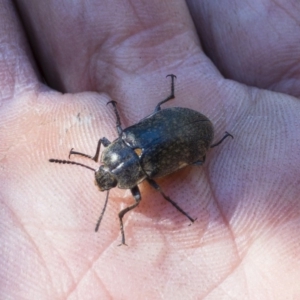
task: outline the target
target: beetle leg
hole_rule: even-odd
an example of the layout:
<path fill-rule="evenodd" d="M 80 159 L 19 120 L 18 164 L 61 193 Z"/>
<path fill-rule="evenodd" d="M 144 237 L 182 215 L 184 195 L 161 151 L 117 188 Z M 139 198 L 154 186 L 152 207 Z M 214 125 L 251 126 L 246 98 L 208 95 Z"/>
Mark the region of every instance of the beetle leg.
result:
<path fill-rule="evenodd" d="M 138 186 L 136 186 L 131 189 L 131 192 L 136 202 L 128 207 L 119 212 L 120 227 L 122 238 L 122 243 L 119 245 L 126 245 L 125 240 L 125 235 L 123 225 L 123 218 L 125 214 L 136 207 L 137 207 L 141 200 L 141 195 Z"/>
<path fill-rule="evenodd" d="M 159 102 L 155 108 L 154 113 L 162 109 L 161 108 L 160 106 L 164 103 L 170 100 L 175 98 L 174 91 L 174 78 L 176 78 L 176 76 L 172 74 L 170 74 L 165 77 L 171 77 L 171 92 L 170 96 L 169 96 L 165 99 L 164 100 Z"/>
<path fill-rule="evenodd" d="M 117 102 L 113 100 L 111 101 L 109 101 L 106 105 L 111 103 L 113 106 L 114 112 L 116 116 L 116 124 L 117 132 L 119 136 L 120 137 L 121 137 L 122 131 L 120 117 L 116 106 Z"/>
<path fill-rule="evenodd" d="M 196 221 L 195 220 L 187 214 L 184 210 L 179 207 L 177 203 L 174 202 L 174 201 L 164 194 L 159 185 L 153 180 L 149 178 L 147 178 L 148 183 L 155 189 L 161 193 L 165 200 L 166 200 L 172 204 L 176 209 L 184 215 L 192 222 Z"/>
<path fill-rule="evenodd" d="M 75 151 L 73 151 L 73 147 L 70 151 L 69 154 L 69 160 L 71 155 L 78 155 L 86 157 L 91 159 L 97 162 L 99 158 L 100 148 L 100 147 L 102 143 L 104 147 L 107 147 L 111 142 L 106 138 L 104 137 L 98 141 L 98 143 L 95 155 L 94 156 L 90 156 L 90 155 Z"/>
<path fill-rule="evenodd" d="M 225 134 L 222 138 L 221 140 L 210 146 L 210 148 L 216 147 L 217 146 L 223 142 L 223 140 L 225 140 L 229 135 L 231 138 L 235 138 L 230 134 L 231 133 L 225 132 Z"/>

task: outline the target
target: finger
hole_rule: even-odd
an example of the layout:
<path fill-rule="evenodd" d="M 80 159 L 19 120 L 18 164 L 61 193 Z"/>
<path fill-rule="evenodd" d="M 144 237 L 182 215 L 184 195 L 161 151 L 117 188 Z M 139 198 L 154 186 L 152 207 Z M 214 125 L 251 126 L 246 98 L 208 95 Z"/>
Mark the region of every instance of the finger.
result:
<path fill-rule="evenodd" d="M 179 69 L 188 75 L 187 81 L 196 76 L 188 69 L 204 61 L 206 56 L 199 56 L 200 45 L 184 1 L 166 1 L 140 1 L 130 2 L 118 1 L 96 1 L 69 3 L 67 7 L 54 1 L 43 2 L 39 1 L 19 1 L 20 9 L 24 18 L 27 22 L 33 47 L 39 55 L 40 61 L 47 79 L 50 84 L 58 89 L 70 92 L 88 90 L 104 91 L 111 94 L 112 98 L 120 99 L 124 92 L 142 85 L 140 93 L 152 89 L 148 82 L 143 83 L 135 78 L 143 76 L 148 79 L 153 73 L 160 83 L 167 74 Z M 207 69 L 202 71 L 208 73 Z M 162 83 L 161 88 L 166 84 Z"/>
<path fill-rule="evenodd" d="M 1 76 L 0 84 L 1 96 L 0 101 L 4 101 L 9 99 L 12 100 L 14 96 L 28 85 L 32 85 L 37 83 L 37 76 L 38 72 L 30 51 L 26 38 L 16 11 L 11 1 L 2 1 L 0 13 L 0 19 L 1 53 L 0 60 L 1 70 L 0 68 Z"/>
<path fill-rule="evenodd" d="M 244 1 L 228 1 L 220 3 L 213 1 L 196 1 L 187 1 L 197 29 L 208 55 L 221 71 L 224 76 L 249 85 L 295 95 L 300 95 L 299 80 L 300 69 L 299 56 L 299 17 L 300 13 L 299 6 L 295 6 L 293 1 L 285 1 L 281 4 L 273 1 L 266 1 L 263 5 L 259 2 L 251 3 Z"/>

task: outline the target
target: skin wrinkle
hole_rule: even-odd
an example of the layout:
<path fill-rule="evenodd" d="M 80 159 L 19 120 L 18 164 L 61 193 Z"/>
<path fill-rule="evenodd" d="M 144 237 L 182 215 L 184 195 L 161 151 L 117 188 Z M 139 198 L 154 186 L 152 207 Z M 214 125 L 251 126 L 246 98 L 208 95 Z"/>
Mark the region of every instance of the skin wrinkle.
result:
<path fill-rule="evenodd" d="M 293 14 L 292 14 L 282 5 L 281 4 L 279 1 L 275 0 L 271 1 L 276 4 L 282 11 L 286 13 L 287 17 L 288 16 L 295 21 L 295 22 L 298 26 L 298 27 L 300 26 L 300 22 L 298 22 L 296 18 L 293 17 Z M 295 4 L 297 2 L 296 0 Z"/>
<path fill-rule="evenodd" d="M 211 192 L 214 203 L 216 203 L 216 207 L 217 207 L 224 224 L 228 229 L 230 233 L 230 235 L 232 238 L 233 243 L 234 241 L 236 253 L 240 261 L 241 259 L 241 257 L 239 257 L 239 253 L 238 248 L 235 242 L 233 230 L 231 228 L 229 220 L 227 220 L 227 219 L 221 208 L 221 206 L 214 192 L 213 191 L 213 187 L 212 183 L 210 179 L 210 176 L 208 175 L 208 171 L 205 171 L 206 175 L 207 181 L 211 187 Z"/>
<path fill-rule="evenodd" d="M 134 4 L 133 3 L 135 2 L 129 1 L 128 0 L 129 7 L 133 8 L 131 9 L 133 10 L 129 13 L 134 12 L 134 14 L 136 18 L 137 19 L 139 24 L 137 24 L 137 28 L 140 24 L 140 26 L 144 27 L 145 25 L 142 18 L 139 15 L 139 14 L 136 9 Z"/>
<path fill-rule="evenodd" d="M 230 271 L 230 274 L 224 274 L 224 275 L 220 281 L 216 282 L 214 286 L 212 286 L 210 290 L 209 290 L 203 295 L 203 299 L 205 299 L 207 297 L 224 282 L 226 282 L 227 279 L 228 281 L 228 277 L 233 273 L 234 273 L 235 269 L 236 271 L 241 264 L 242 263 L 242 259 L 240 262 L 238 259 L 237 265 L 236 263 Z M 200 270 L 199 270 L 200 272 L 202 271 Z"/>
<path fill-rule="evenodd" d="M 234 123 L 232 127 L 232 132 L 238 131 L 237 130 L 242 122 L 242 120 L 248 117 L 250 112 L 252 111 L 253 107 L 255 107 L 259 100 L 259 97 L 262 92 L 261 91 L 261 90 L 255 88 L 251 90 L 249 90 L 249 99 L 252 99 L 252 101 L 248 101 L 248 105 L 243 109 L 243 111 L 238 118 L 236 118 Z M 255 95 L 255 96 L 252 95 L 256 94 Z"/>
<path fill-rule="evenodd" d="M 122 44 L 125 46 L 128 44 L 132 44 L 131 41 L 138 40 L 139 36 L 142 32 L 142 40 L 144 36 L 149 36 L 149 31 L 153 31 L 153 35 L 157 36 L 155 32 L 159 30 L 160 25 L 156 24 L 154 26 L 149 28 L 145 31 L 143 28 L 136 32 L 128 36 L 124 36 L 122 39 L 118 38 L 118 39 L 114 38 L 115 41 L 103 47 L 103 46 L 107 41 L 104 42 L 96 48 L 98 52 L 99 47 L 109 50 L 109 53 L 114 53 L 109 55 L 112 60 L 108 60 L 106 55 L 103 56 L 103 54 L 100 50 L 98 53 L 102 53 L 101 54 L 96 61 L 102 61 L 106 60 L 106 64 L 114 67 L 110 69 L 115 69 L 114 73 L 116 78 L 120 77 L 116 73 L 117 70 L 122 70 L 121 74 L 130 74 L 138 70 L 141 71 L 152 64 L 153 64 L 153 60 L 145 60 L 143 66 L 138 65 L 133 69 L 128 69 L 128 66 L 123 65 L 113 64 L 114 61 L 118 62 L 118 57 L 119 57 L 117 49 L 121 48 Z M 148 49 L 146 53 L 151 53 L 154 49 L 152 48 L 157 48 L 163 44 L 169 44 L 172 39 L 176 45 L 176 40 L 180 39 L 180 37 L 186 34 L 186 30 L 181 32 L 176 32 L 176 35 L 170 36 L 169 39 L 165 39 L 161 40 L 154 45 L 151 39 L 151 44 L 146 48 Z M 144 52 L 145 44 L 140 42 L 138 46 L 133 45 L 129 46 L 135 50 L 139 48 L 144 49 L 140 56 L 145 57 L 145 50 Z M 197 50 L 195 48 L 195 53 L 190 51 L 185 52 L 188 56 L 184 59 L 177 62 L 179 65 L 184 63 L 189 57 L 193 57 Z M 99 64 L 98 62 L 95 66 L 95 69 Z M 116 48 L 116 51 L 111 50 Z M 153 49 L 152 51 L 149 49 Z M 122 37 L 122 35 L 119 36 Z"/>
<path fill-rule="evenodd" d="M 276 86 L 280 85 L 285 81 L 296 81 L 297 83 L 297 78 L 296 80 L 297 72 L 300 70 L 297 70 L 298 65 L 293 62 L 293 63 L 290 64 L 290 66 L 286 66 L 285 70 L 282 70 L 282 72 L 280 76 L 280 81 L 278 82 L 270 83 L 272 84 L 268 87 L 271 88 L 269 89 L 276 88 Z M 300 63 L 300 58 L 299 61 Z"/>
<path fill-rule="evenodd" d="M 69 291 L 66 294 L 66 299 L 67 299 L 72 295 L 73 291 L 75 295 L 77 292 L 78 286 L 80 286 L 80 284 L 85 278 L 92 269 L 92 264 L 89 264 L 89 268 L 88 266 L 85 271 L 81 274 L 81 276 L 77 278 L 77 282 L 76 280 L 73 280 L 72 288 L 67 290 Z M 97 279 L 98 277 L 100 282 L 101 281 L 100 279 L 97 275 Z M 71 274 L 73 273 L 69 270 Z M 71 277 L 74 279 L 74 278 L 72 275 Z M 104 285 L 103 286 L 104 288 Z"/>
<path fill-rule="evenodd" d="M 95 274 L 101 284 L 107 293 L 107 294 L 111 295 L 110 294 L 105 285 L 103 281 L 98 275 L 98 274 L 95 269 L 95 264 L 97 264 L 101 257 L 102 257 L 106 256 L 104 255 L 111 251 L 111 249 L 115 247 L 113 241 L 119 238 L 119 233 L 118 233 L 109 245 L 101 252 L 99 252 L 99 254 L 94 261 L 94 262 L 89 263 L 87 268 L 86 269 L 78 279 L 78 281 L 77 283 L 74 279 L 74 288 L 70 290 L 69 291 L 69 295 L 70 297 L 73 292 L 76 294 L 76 290 L 80 284 L 85 278 L 88 274 L 89 272 L 93 272 L 93 274 Z M 125 223 L 127 222 L 124 222 L 124 226 L 125 228 Z M 119 232 L 119 231 L 120 230 L 116 231 Z"/>
<path fill-rule="evenodd" d="M 238 250 L 238 246 L 234 237 L 234 229 L 233 231 L 230 225 L 230 221 L 228 220 L 227 219 L 225 214 L 223 213 L 222 208 L 218 200 L 218 197 L 215 195 L 212 182 L 208 173 L 208 168 L 204 168 L 204 171 L 206 175 L 207 183 L 208 181 L 210 188 L 211 186 L 211 194 L 213 199 L 211 200 L 216 204 L 216 208 L 217 207 L 222 220 L 223 220 L 223 224 L 228 228 L 231 238 L 231 240 L 233 243 L 235 251 L 235 254 L 239 263 L 236 265 L 239 265 L 242 261 L 242 257 L 240 257 L 240 254 Z"/>
<path fill-rule="evenodd" d="M 272 23 L 266 16 L 266 21 L 270 27 L 271 29 L 272 27 L 272 31 L 277 33 L 277 34 L 279 38 L 280 34 L 279 31 L 278 31 L 276 26 L 272 24 Z M 258 16 L 261 15 L 261 12 L 253 7 L 253 6 L 251 7 L 251 2 L 248 2 L 249 6 L 253 9 L 253 11 L 255 11 Z M 264 5 L 264 10 L 265 8 L 264 12 L 268 11 L 268 8 L 270 8 L 270 6 L 266 5 L 265 6 L 263 2 L 262 5 Z M 245 28 L 245 35 L 247 35 L 247 31 Z"/>
<path fill-rule="evenodd" d="M 36 252 L 40 260 L 43 264 L 43 270 L 46 272 L 49 282 L 53 283 L 52 278 L 50 275 L 50 271 L 48 270 L 46 262 L 43 257 L 37 245 L 34 241 L 34 238 L 30 235 L 28 229 L 27 231 L 25 227 L 21 222 L 21 218 L 17 218 L 17 217 L 13 210 L 4 202 L 2 202 L 3 206 L 4 204 L 6 208 L 9 209 L 10 215 L 13 215 L 14 217 L 14 222 L 17 222 L 23 230 L 24 233 L 26 234 L 27 240 L 34 249 L 36 249 Z"/>
<path fill-rule="evenodd" d="M 72 286 L 76 287 L 77 282 L 76 281 L 74 276 L 68 264 L 67 263 L 67 262 L 60 253 L 58 248 L 53 247 L 54 250 L 55 248 L 56 253 L 59 253 L 60 254 L 59 256 L 61 260 L 61 261 L 68 271 L 69 278 L 73 279 L 72 280 Z M 54 289 L 53 279 L 52 282 L 53 287 Z M 51 243 L 52 246 L 55 244 Z M 48 241 L 50 241 L 49 238 Z"/>
<path fill-rule="evenodd" d="M 112 300 L 113 298 L 113 296 L 106 287 L 104 283 L 100 277 L 99 277 L 97 272 L 96 272 L 94 268 L 91 268 L 91 272 L 93 272 L 93 273 L 98 280 L 104 290 L 107 294 L 108 295 L 109 295 Z M 74 291 L 75 293 L 75 290 Z"/>

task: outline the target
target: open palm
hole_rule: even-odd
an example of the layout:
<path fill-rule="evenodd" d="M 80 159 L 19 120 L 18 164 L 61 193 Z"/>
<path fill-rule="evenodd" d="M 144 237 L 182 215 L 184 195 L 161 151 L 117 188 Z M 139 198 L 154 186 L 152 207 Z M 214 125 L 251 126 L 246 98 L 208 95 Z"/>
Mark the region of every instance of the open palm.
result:
<path fill-rule="evenodd" d="M 300 255 L 299 247 L 300 219 L 300 140 L 299 67 L 299 8 L 285 1 L 284 7 L 272 2 L 251 6 L 245 1 L 218 3 L 211 1 L 95 1 L 60 2 L 54 1 L 16 1 L 18 10 L 7 0 L 0 3 L 1 69 L 0 132 L 1 146 L 0 159 L 1 241 L 1 299 L 291 299 L 299 299 Z M 117 138 L 114 111 L 106 103 L 112 99 L 117 101 L 123 128 L 135 123 L 152 112 L 157 103 L 169 95 L 169 81 L 165 76 L 171 73 L 176 75 L 175 98 L 162 107 L 182 106 L 202 112 L 215 124 L 215 142 L 228 130 L 234 137 L 208 152 L 204 166 L 191 166 L 157 181 L 165 192 L 197 221 L 193 224 L 145 183 L 140 185 L 142 203 L 124 217 L 127 246 L 118 247 L 121 238 L 117 212 L 134 202 L 130 191 L 115 189 L 111 191 L 107 209 L 98 232 L 93 231 L 105 200 L 105 193 L 101 193 L 94 184 L 94 172 L 77 166 L 49 164 L 48 158 L 67 159 L 70 148 L 93 155 L 100 137 Z M 81 157 L 71 158 L 95 168 L 97 163 Z"/>

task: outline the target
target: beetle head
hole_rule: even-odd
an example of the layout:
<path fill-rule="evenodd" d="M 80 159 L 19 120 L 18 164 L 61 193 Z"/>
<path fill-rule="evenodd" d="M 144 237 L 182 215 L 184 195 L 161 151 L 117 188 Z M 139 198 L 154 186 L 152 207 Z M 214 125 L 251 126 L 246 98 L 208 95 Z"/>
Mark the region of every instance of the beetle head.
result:
<path fill-rule="evenodd" d="M 102 165 L 103 166 L 100 166 L 98 170 L 95 171 L 95 180 L 97 185 L 101 191 L 109 190 L 112 188 L 117 186 L 117 180 L 114 176 L 108 169 L 108 168 Z"/>

